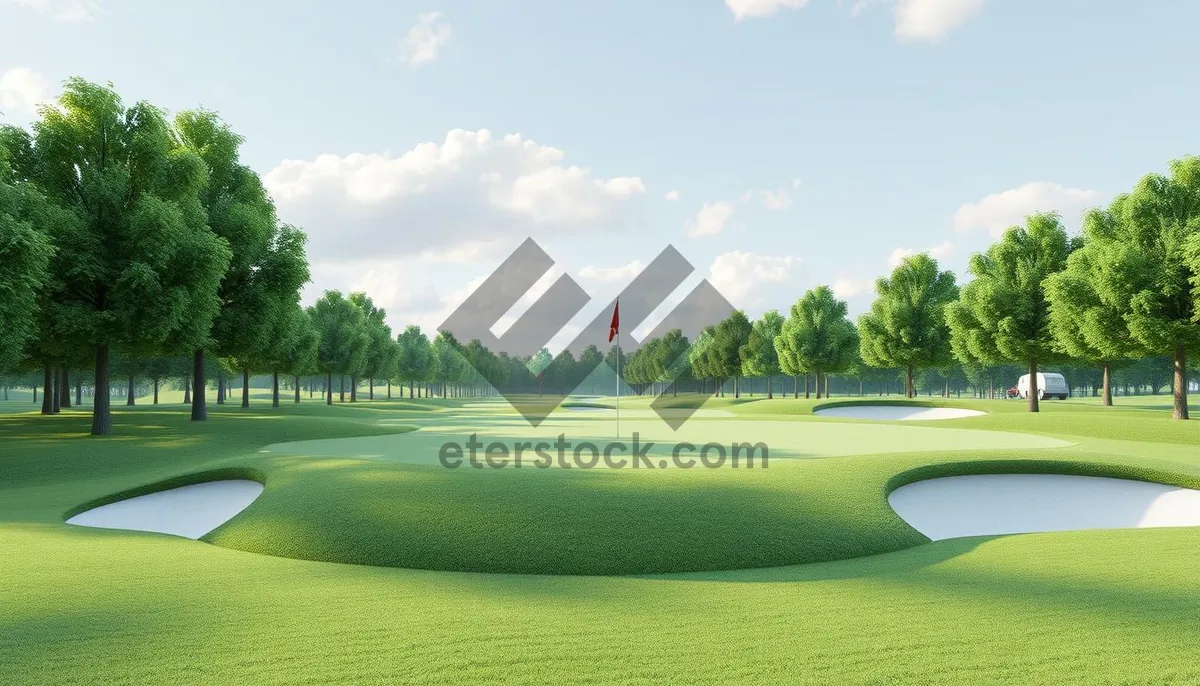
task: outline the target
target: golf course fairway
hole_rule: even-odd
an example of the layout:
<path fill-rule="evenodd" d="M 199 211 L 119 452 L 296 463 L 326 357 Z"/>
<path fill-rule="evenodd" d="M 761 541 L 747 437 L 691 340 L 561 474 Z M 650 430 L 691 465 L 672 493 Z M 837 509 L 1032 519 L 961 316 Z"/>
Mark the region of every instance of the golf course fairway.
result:
<path fill-rule="evenodd" d="M 622 399 L 622 434 L 638 432 L 665 443 L 739 440 L 770 445 L 770 463 L 752 468 L 447 468 L 438 463 L 438 446 L 476 434 L 487 443 L 566 433 L 570 440 L 615 441 L 614 427 L 605 413 L 561 411 L 532 431 L 500 403 L 406 400 L 271 407 L 257 396 L 249 409 L 215 405 L 208 423 L 193 424 L 178 404 L 121 409 L 112 439 L 88 439 L 86 413 L 67 410 L 57 418 L 10 410 L 0 416 L 0 636 L 0 672 L 9 683 L 393 683 L 854 684 L 1000 683 L 1192 683 L 1200 679 L 1193 648 L 1200 639 L 1200 527 L 1070 531 L 929 541 L 888 506 L 888 494 L 919 481 L 974 474 L 1055 474 L 1137 480 L 1181 488 L 1200 487 L 1200 430 L 1155 407 L 1104 408 L 1083 400 L 1046 405 L 1037 416 L 1005 401 L 947 401 L 943 404 L 986 413 L 949 422 L 885 424 L 816 416 L 811 400 L 712 399 L 695 419 L 673 433 L 633 399 Z M 172 535 L 67 525 L 66 519 L 110 502 L 197 483 L 252 480 L 266 488 L 246 509 L 196 541 Z"/>

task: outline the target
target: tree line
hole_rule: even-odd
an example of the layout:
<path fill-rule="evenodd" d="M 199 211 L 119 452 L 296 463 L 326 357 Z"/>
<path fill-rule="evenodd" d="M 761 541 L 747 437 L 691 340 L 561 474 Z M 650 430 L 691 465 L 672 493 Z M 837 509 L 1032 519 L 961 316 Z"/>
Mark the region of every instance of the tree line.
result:
<path fill-rule="evenodd" d="M 764 390 L 772 397 L 776 378 L 791 378 L 792 395 L 829 395 L 831 375 L 884 385 L 898 372 L 907 398 L 932 370 L 950 384 L 995 385 L 998 371 L 1015 364 L 1032 374 L 1028 409 L 1038 411 L 1036 371 L 1047 364 L 1099 370 L 1102 401 L 1111 405 L 1115 377 L 1153 357 L 1172 360 L 1175 418 L 1187 419 L 1188 362 L 1200 345 L 1200 157 L 1171 162 L 1168 174 L 1147 174 L 1131 191 L 1086 214 L 1081 235 L 1070 237 L 1056 213 L 1034 214 L 969 261 L 970 281 L 962 286 L 927 253 L 910 256 L 877 283 L 870 311 L 851 322 L 846 304 L 824 285 L 808 291 L 784 314 L 771 310 L 753 322 L 741 311 L 705 329 L 691 342 L 677 329 L 628 353 L 589 346 L 576 358 L 568 350 L 520 358 L 441 332 L 431 340 L 415 325 L 393 336 L 384 312 L 364 293 L 325 292 L 312 307 L 300 307 L 300 289 L 310 280 L 303 229 L 281 222 L 259 176 L 239 160 L 242 139 L 213 112 L 197 108 L 173 116 L 146 102 L 126 105 L 111 87 L 70 78 L 56 105 L 43 107 L 31 128 L 0 126 L 0 371 L 11 377 L 39 374 L 46 414 L 70 405 L 73 373 L 75 402 L 80 402 L 87 372 L 93 407 L 92 434 L 110 434 L 112 377 L 126 377 L 126 403 L 137 395 L 134 379 L 181 379 L 193 421 L 207 418 L 207 390 L 215 375 L 219 403 L 224 401 L 227 378 L 240 374 L 245 406 L 252 373 L 270 373 L 278 406 L 280 378 L 299 396 L 302 381 L 321 390 L 327 403 L 345 399 L 347 377 L 351 402 L 365 378 L 372 398 L 376 382 L 426 386 L 440 395 L 489 393 L 502 386 L 528 384 L 524 391 L 567 393 L 587 382 L 607 393 L 614 368 L 638 392 L 740 393 L 745 379 L 766 379 Z"/>

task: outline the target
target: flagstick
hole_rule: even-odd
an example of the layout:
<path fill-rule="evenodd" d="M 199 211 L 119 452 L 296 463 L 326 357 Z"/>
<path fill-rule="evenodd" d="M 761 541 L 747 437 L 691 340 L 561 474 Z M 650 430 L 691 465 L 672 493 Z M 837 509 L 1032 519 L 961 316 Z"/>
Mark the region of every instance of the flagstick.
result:
<path fill-rule="evenodd" d="M 621 392 L 621 379 L 620 374 L 621 352 L 618 332 L 616 341 L 617 343 L 617 369 L 616 382 L 617 386 L 616 407 L 616 430 L 617 438 L 620 439 L 619 418 L 619 404 Z"/>

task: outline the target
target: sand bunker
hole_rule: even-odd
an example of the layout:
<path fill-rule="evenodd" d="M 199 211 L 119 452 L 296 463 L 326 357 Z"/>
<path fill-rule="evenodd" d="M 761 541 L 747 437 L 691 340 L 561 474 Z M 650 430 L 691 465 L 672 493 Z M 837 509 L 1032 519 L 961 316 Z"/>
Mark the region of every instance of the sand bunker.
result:
<path fill-rule="evenodd" d="M 954 476 L 921 481 L 898 488 L 889 495 L 890 506 L 911 526 L 933 540 L 968 536 L 1092 529 L 1200 526 L 1200 491 L 1138 481 L 1109 478 L 1043 474 L 1010 474 Z"/>
<path fill-rule="evenodd" d="M 979 416 L 986 413 L 978 411 L 956 408 L 926 407 L 895 405 L 857 405 L 814 410 L 814 414 L 824 417 L 896 421 L 923 420 L 940 420 Z"/>
<path fill-rule="evenodd" d="M 251 504 L 263 492 L 263 484 L 250 480 L 223 480 L 195 484 L 135 497 L 91 509 L 68 519 L 68 524 L 100 528 L 135 530 L 171 534 L 193 539 L 198 539 L 228 521 Z"/>

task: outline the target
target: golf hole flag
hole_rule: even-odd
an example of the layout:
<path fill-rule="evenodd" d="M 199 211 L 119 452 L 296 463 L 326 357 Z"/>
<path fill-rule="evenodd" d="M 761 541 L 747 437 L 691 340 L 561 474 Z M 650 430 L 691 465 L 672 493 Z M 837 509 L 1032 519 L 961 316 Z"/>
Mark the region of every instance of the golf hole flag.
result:
<path fill-rule="evenodd" d="M 619 332 L 619 299 L 615 305 L 611 322 L 608 341 L 610 344 Z"/>

